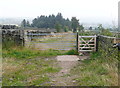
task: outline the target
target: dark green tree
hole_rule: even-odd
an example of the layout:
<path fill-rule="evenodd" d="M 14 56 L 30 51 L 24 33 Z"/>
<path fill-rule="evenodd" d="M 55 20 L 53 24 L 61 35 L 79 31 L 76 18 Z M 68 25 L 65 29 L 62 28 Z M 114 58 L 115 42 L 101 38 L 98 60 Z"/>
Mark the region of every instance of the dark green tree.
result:
<path fill-rule="evenodd" d="M 83 25 L 79 25 L 79 31 L 83 31 L 84 29 Z"/>
<path fill-rule="evenodd" d="M 102 23 L 101 25 L 100 23 L 98 27 L 99 33 L 102 33 L 104 30 L 103 25 L 102 27 Z"/>
<path fill-rule="evenodd" d="M 89 27 L 89 30 L 92 30 L 92 27 Z"/>
<path fill-rule="evenodd" d="M 27 24 L 25 19 L 23 19 L 23 21 L 21 23 L 21 27 L 26 27 Z"/>
<path fill-rule="evenodd" d="M 61 32 L 62 31 L 61 28 L 61 24 L 57 23 L 56 22 L 55 28 L 57 32 Z"/>
<path fill-rule="evenodd" d="M 68 26 L 64 26 L 64 32 L 68 32 L 69 31 L 69 27 Z"/>
<path fill-rule="evenodd" d="M 26 27 L 30 27 L 30 24 L 28 20 L 26 23 Z"/>
<path fill-rule="evenodd" d="M 71 21 L 72 23 L 71 28 L 72 26 L 73 32 L 77 32 L 76 31 L 79 26 L 79 19 L 78 21 L 76 17 L 72 17 Z"/>
<path fill-rule="evenodd" d="M 55 16 L 54 14 L 47 16 L 41 15 L 39 18 L 39 16 L 33 20 L 31 25 L 32 27 L 43 28 L 55 28 L 56 24 L 60 24 L 62 29 L 64 29 L 64 26 L 69 26 L 67 27 L 71 28 L 71 21 L 67 18 L 68 19 L 63 18 L 62 14 L 60 13 L 59 13 Z"/>

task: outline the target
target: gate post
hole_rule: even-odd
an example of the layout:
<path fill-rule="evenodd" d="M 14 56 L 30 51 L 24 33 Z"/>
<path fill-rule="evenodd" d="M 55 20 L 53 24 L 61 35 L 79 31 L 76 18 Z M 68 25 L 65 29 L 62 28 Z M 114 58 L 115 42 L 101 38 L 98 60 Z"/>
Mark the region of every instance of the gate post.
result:
<path fill-rule="evenodd" d="M 99 47 L 98 49 L 99 45 L 99 35 L 96 35 L 96 52 L 98 52 L 98 51 Z"/>
<path fill-rule="evenodd" d="M 79 46 L 78 44 L 79 40 L 79 35 L 77 30 L 76 42 L 76 48 L 77 52 L 79 49 L 78 45 Z"/>
<path fill-rule="evenodd" d="M 95 34 L 94 43 L 95 44 L 94 46 L 95 48 L 94 49 L 95 53 L 97 49 L 97 36 Z"/>

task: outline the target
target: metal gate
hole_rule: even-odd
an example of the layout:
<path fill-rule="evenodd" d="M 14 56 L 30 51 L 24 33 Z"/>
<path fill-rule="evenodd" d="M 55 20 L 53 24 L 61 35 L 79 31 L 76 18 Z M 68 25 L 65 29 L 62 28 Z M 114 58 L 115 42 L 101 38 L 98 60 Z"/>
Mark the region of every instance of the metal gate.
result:
<path fill-rule="evenodd" d="M 76 47 L 76 33 L 39 33 L 38 31 L 36 32 L 28 31 L 30 32 L 26 32 L 26 36 L 25 43 L 26 47 L 30 47 L 41 50 L 53 49 L 54 50 L 69 50 L 74 49 L 75 51 Z"/>

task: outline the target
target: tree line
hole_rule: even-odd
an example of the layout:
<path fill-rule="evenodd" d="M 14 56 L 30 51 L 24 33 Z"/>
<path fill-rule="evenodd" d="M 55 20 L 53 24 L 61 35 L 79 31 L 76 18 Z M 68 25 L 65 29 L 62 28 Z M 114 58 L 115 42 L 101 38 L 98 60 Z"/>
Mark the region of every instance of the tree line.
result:
<path fill-rule="evenodd" d="M 30 22 L 25 20 L 25 19 L 21 22 L 21 26 L 24 27 L 30 27 L 41 28 L 45 28 L 56 29 L 57 32 L 64 32 L 71 31 L 76 32 L 78 29 L 79 31 L 84 29 L 83 25 L 80 25 L 79 21 L 76 17 L 72 17 L 71 20 L 68 18 L 67 19 L 63 18 L 62 14 L 60 13 L 59 13 L 55 16 L 54 14 L 47 16 L 43 15 L 39 16 L 38 17 L 33 19 L 31 25 Z"/>

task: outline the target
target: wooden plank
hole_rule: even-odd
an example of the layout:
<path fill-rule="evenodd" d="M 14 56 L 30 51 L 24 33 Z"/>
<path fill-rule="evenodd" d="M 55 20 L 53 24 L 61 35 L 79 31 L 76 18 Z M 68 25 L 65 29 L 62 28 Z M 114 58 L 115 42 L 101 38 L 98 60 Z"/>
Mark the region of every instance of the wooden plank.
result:
<path fill-rule="evenodd" d="M 111 39 L 112 38 L 113 39 L 117 37 L 114 37 L 107 36 L 101 35 L 99 35 L 99 37 L 110 38 Z"/>
<path fill-rule="evenodd" d="M 79 47 L 80 41 L 79 34 L 78 36 L 78 53 L 79 51 Z"/>
<path fill-rule="evenodd" d="M 94 50 L 79 50 L 79 52 L 89 52 Z"/>
<path fill-rule="evenodd" d="M 79 36 L 78 38 L 79 35 L 77 31 L 76 40 L 76 48 L 78 52 L 79 45 L 78 47 L 79 43 L 78 45 L 79 41 Z"/>
<path fill-rule="evenodd" d="M 94 47 L 95 45 L 94 51 L 96 51 L 96 36 L 94 39 L 94 45 L 95 43 Z"/>
<path fill-rule="evenodd" d="M 83 49 L 88 48 L 96 48 L 94 47 L 78 47 L 81 48 L 85 48 Z"/>
<path fill-rule="evenodd" d="M 77 45 L 76 44 L 75 42 L 49 42 L 51 43 L 47 42 L 49 43 L 42 41 L 44 42 L 36 41 L 27 41 L 31 43 L 35 43 L 48 44 L 53 44 L 51 45 L 58 44 L 63 44 L 61 45 L 66 44 L 68 45 L 71 44 Z"/>
<path fill-rule="evenodd" d="M 45 45 L 50 46 L 68 46 L 73 47 L 71 46 L 75 47 L 77 45 L 75 44 L 53 44 L 55 43 L 51 44 L 45 44 L 44 42 Z M 33 44 L 44 44 L 42 43 L 30 43 Z"/>
<path fill-rule="evenodd" d="M 57 50 L 67 50 L 65 51 L 69 50 L 72 50 L 72 48 L 66 49 L 55 49 L 51 48 L 48 48 L 44 49 L 39 49 L 42 50 L 46 50 L 50 49 Z M 74 48 L 74 50 L 75 50 L 75 49 Z"/>
<path fill-rule="evenodd" d="M 28 39 L 47 39 L 45 38 L 54 39 L 62 39 L 63 37 L 48 37 L 36 36 L 38 37 L 32 36 L 28 36 Z M 77 38 L 73 37 L 66 38 L 64 36 L 64 39 L 68 39 L 66 40 L 71 39 L 77 40 L 75 39 Z"/>
<path fill-rule="evenodd" d="M 81 45 L 96 45 L 94 44 L 78 44 Z"/>
<path fill-rule="evenodd" d="M 60 36 L 65 35 L 76 35 L 76 33 L 72 33 L 70 34 L 66 33 L 68 34 L 64 34 L 56 33 L 52 34 L 48 32 L 49 33 L 27 33 L 27 35 L 31 36 L 35 35 L 38 36 L 42 35 L 41 36 L 45 35 L 43 36 L 50 35 L 54 35 L 52 36 L 58 35 L 62 35 Z"/>
<path fill-rule="evenodd" d="M 87 42 L 94 42 L 94 40 L 90 41 L 90 40 L 85 41 Z M 80 41 L 83 42 L 84 42 L 84 41 Z"/>
<path fill-rule="evenodd" d="M 93 38 L 97 36 L 80 36 L 78 37 L 81 38 L 81 37 L 84 38 L 92 38 L 93 37 Z"/>

